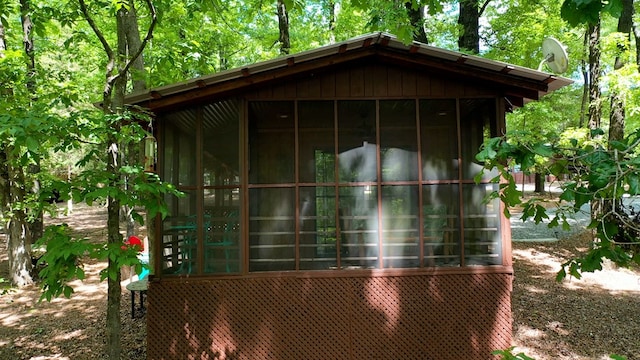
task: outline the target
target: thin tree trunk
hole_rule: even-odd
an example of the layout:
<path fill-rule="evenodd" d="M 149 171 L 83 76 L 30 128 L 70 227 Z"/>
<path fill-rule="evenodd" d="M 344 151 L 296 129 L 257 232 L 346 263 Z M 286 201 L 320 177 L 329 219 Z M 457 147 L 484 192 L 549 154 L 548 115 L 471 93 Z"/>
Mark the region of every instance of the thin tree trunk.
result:
<path fill-rule="evenodd" d="M 459 12 L 458 23 L 461 29 L 461 33 L 458 38 L 458 43 L 459 49 L 469 51 L 474 54 L 479 54 L 479 0 L 460 0 L 459 5 Z"/>
<path fill-rule="evenodd" d="M 289 55 L 291 47 L 290 43 L 289 30 L 289 21 L 287 9 L 285 4 L 283 0 L 277 0 L 277 9 L 279 29 L 280 55 Z"/>
<path fill-rule="evenodd" d="M 583 92 L 581 101 L 581 105 L 579 121 L 579 127 L 583 127 L 585 124 L 585 117 L 588 113 L 589 94 L 590 84 L 589 71 L 589 67 L 583 56 L 581 60 L 582 74 L 584 81 L 583 88 Z M 588 54 L 589 50 L 588 49 L 589 29 L 587 28 L 584 35 L 583 42 L 583 54 Z"/>
<path fill-rule="evenodd" d="M 33 94 L 35 90 L 35 63 L 34 46 L 32 30 L 33 24 L 30 15 L 30 4 L 28 0 L 20 0 L 21 21 L 23 32 L 23 42 L 25 54 L 27 55 L 27 78 L 26 85 L 31 94 Z"/>
<path fill-rule="evenodd" d="M 0 145 L 0 217 L 4 218 L 6 211 L 9 198 L 9 182 L 6 151 L 4 145 Z M 5 57 L 6 46 L 5 29 L 2 23 L 0 21 L 0 59 Z M 0 95 L 8 95 L 7 90 L 4 86 L 0 86 Z M 7 230 L 6 227 L 2 230 Z"/>
<path fill-rule="evenodd" d="M 610 94 L 610 103 L 609 130 L 608 147 L 611 151 L 613 142 L 623 140 L 625 128 L 625 103 L 623 97 L 616 88 L 612 88 Z M 622 11 L 618 22 L 617 31 L 626 35 L 629 44 L 631 39 L 632 19 L 634 10 L 633 5 L 633 0 L 622 0 Z M 616 213 L 623 217 L 624 212 L 619 211 L 620 204 L 616 204 L 616 199 L 604 199 L 602 203 L 602 210 L 604 214 L 609 214 Z M 626 64 L 626 44 L 619 42 L 618 49 L 622 52 L 622 56 L 618 55 L 614 61 L 614 71 L 621 69 Z M 605 215 L 614 223 L 619 223 L 616 215 Z M 624 231 L 623 228 L 618 230 Z"/>
<path fill-rule="evenodd" d="M 134 5 L 134 1 L 130 1 L 130 10 L 125 15 L 125 19 L 124 27 L 126 37 L 127 59 L 136 54 L 141 46 L 141 40 L 137 15 L 137 11 Z M 146 83 L 145 79 L 146 75 L 144 67 L 144 59 L 142 54 L 134 59 L 131 67 L 132 71 L 132 81 L 133 93 L 141 92 L 147 89 Z"/>
<path fill-rule="evenodd" d="M 5 57 L 5 53 L 7 48 L 6 46 L 5 29 L 2 23 L 0 21 L 0 59 Z"/>
<path fill-rule="evenodd" d="M 121 359 L 121 318 L 120 314 L 121 298 L 121 273 L 115 262 L 109 258 L 108 266 L 114 276 L 108 278 L 107 316 L 107 351 L 110 360 Z M 109 108 L 104 110 L 113 113 L 120 113 L 123 109 L 126 84 L 126 74 L 122 74 L 123 64 L 126 59 L 126 41 L 125 20 L 127 11 L 121 7 L 116 14 L 117 38 L 117 53 L 115 54 L 113 71 L 119 74 L 111 88 Z M 107 142 L 108 146 L 106 172 L 111 175 L 109 187 L 114 188 L 118 187 L 121 168 L 119 142 L 116 135 L 120 132 L 121 126 L 119 122 L 110 123 L 111 130 Z M 107 207 L 107 241 L 110 246 L 118 245 L 124 243 L 120 232 L 120 201 L 117 197 L 109 196 Z"/>
<path fill-rule="evenodd" d="M 610 117 L 609 138 L 609 142 L 622 140 L 624 138 L 625 124 L 625 105 L 624 100 L 620 93 L 616 89 L 612 89 L 610 97 L 611 106 Z M 634 10 L 633 5 L 633 0 L 622 0 L 623 9 L 618 22 L 617 31 L 626 35 L 629 44 L 631 39 L 632 19 Z M 620 70 L 626 63 L 626 49 L 624 44 L 618 44 L 618 48 L 623 52 L 622 56 L 616 56 L 614 64 L 614 70 Z"/>
<path fill-rule="evenodd" d="M 544 193 L 545 177 L 543 174 L 539 173 L 535 173 L 534 182 L 534 192 L 537 193 Z"/>
<path fill-rule="evenodd" d="M 129 67 L 133 65 L 132 61 L 127 61 L 126 52 L 126 33 L 124 23 L 126 10 L 123 6 L 117 11 L 116 20 L 118 49 L 115 53 L 91 16 L 84 0 L 78 0 L 83 15 L 102 45 L 107 57 L 103 95 L 103 110 L 106 116 L 122 112 L 124 104 L 124 97 L 126 85 L 126 77 Z M 121 326 L 120 307 L 121 299 L 120 270 L 115 262 L 109 259 L 108 270 L 112 276 L 108 277 L 108 283 L 106 344 L 109 360 L 120 360 L 121 350 Z M 112 122 L 107 141 L 107 161 L 106 170 L 111 176 L 108 186 L 112 188 L 118 187 L 120 170 L 120 160 L 117 135 L 122 125 L 118 122 Z M 117 197 L 108 196 L 107 215 L 107 241 L 110 246 L 117 246 L 122 244 L 122 237 L 119 231 L 119 222 L 120 202 Z M 156 12 L 151 0 L 147 0 L 146 3 L 151 15 L 151 20 L 146 37 L 131 59 L 136 59 L 141 53 L 151 38 L 157 19 Z"/>
<path fill-rule="evenodd" d="M 137 18 L 137 13 L 133 1 L 131 1 L 129 10 L 123 14 L 123 28 L 126 42 L 122 44 L 121 55 L 128 59 L 134 54 L 136 54 L 141 45 L 141 42 Z M 134 58 L 131 68 L 133 93 L 137 93 L 146 90 L 144 63 L 143 55 Z M 139 150 L 138 152 L 139 144 L 132 143 L 122 147 L 126 152 L 123 157 L 123 160 L 130 165 L 141 164 L 138 158 Z M 133 209 L 128 206 L 124 206 L 123 211 L 125 216 L 126 226 L 126 234 L 127 238 L 135 234 L 136 230 L 136 224 L 131 214 Z M 125 184 L 129 184 L 128 179 L 125 179 Z"/>
<path fill-rule="evenodd" d="M 35 77 L 36 73 L 35 62 L 35 47 L 33 39 L 33 31 L 32 33 L 33 23 L 31 17 L 31 6 L 29 0 L 20 0 L 21 21 L 23 32 L 23 47 L 28 60 L 27 63 L 27 77 L 26 86 L 32 100 L 36 98 L 36 88 Z M 37 211 L 29 226 L 31 233 L 30 238 L 33 243 L 42 237 L 44 225 L 42 211 Z M 28 168 L 28 172 L 31 176 L 33 183 L 31 187 L 31 192 L 37 196 L 40 192 L 41 188 L 41 184 L 37 177 L 40 172 L 40 165 L 39 161 L 35 164 L 31 164 Z"/>
<path fill-rule="evenodd" d="M 421 6 L 414 8 L 412 1 L 406 1 L 405 6 L 410 22 L 413 29 L 413 40 L 426 44 L 430 43 L 429 42 L 426 32 L 424 28 L 424 24 L 423 7 Z"/>
<path fill-rule="evenodd" d="M 7 210 L 9 202 L 10 196 L 8 165 L 8 161 L 7 156 L 6 149 L 4 145 L 0 145 L 0 214 L 3 218 L 7 214 Z M 3 221 L 3 226 L 7 223 Z"/>
<path fill-rule="evenodd" d="M 334 0 L 328 0 L 328 7 L 329 17 L 328 15 L 329 23 L 328 29 L 329 33 L 329 43 L 331 44 L 335 43 L 336 39 L 335 40 L 336 18 L 336 4 Z"/>
<path fill-rule="evenodd" d="M 587 32 L 588 36 L 589 56 L 589 75 L 590 79 L 589 88 L 589 120 L 588 125 L 591 130 L 596 129 L 601 127 L 601 92 L 599 86 L 601 73 L 600 66 L 600 49 L 599 45 L 600 35 L 600 18 L 596 24 L 589 24 Z M 602 214 L 603 208 L 603 202 L 597 199 L 593 199 L 590 204 L 591 210 L 591 218 L 596 219 Z"/>
<path fill-rule="evenodd" d="M 633 27 L 633 34 L 635 39 L 636 49 L 636 63 L 639 73 L 640 71 L 640 46 L 637 45 L 640 44 L 640 25 L 637 21 L 633 21 L 632 25 Z"/>
<path fill-rule="evenodd" d="M 599 19 L 596 25 L 589 25 L 588 31 L 589 57 L 589 75 L 590 79 L 589 88 L 589 128 L 591 129 L 600 128 L 602 111 L 600 84 L 601 72 L 600 60 L 601 54 L 599 40 L 600 42 L 600 22 Z"/>
<path fill-rule="evenodd" d="M 8 186 L 9 182 L 7 164 L 7 158 L 5 148 L 5 146 L 0 144 L 0 218 L 5 217 L 9 196 L 8 192 L 9 188 Z M 6 49 L 5 31 L 4 27 L 0 21 L 0 59 L 4 58 Z M 7 89 L 0 85 L 0 95 L 7 95 Z"/>

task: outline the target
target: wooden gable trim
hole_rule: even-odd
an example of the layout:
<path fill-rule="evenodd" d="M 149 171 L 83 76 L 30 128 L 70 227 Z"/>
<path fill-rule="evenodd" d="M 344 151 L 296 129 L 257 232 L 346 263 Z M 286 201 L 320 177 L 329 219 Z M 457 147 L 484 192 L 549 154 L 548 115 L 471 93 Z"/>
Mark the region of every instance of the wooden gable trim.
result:
<path fill-rule="evenodd" d="M 247 88 L 265 84 L 273 81 L 286 79 L 302 73 L 313 72 L 314 70 L 342 64 L 374 55 L 377 51 L 375 47 L 367 47 L 359 50 L 344 53 L 310 62 L 300 63 L 295 63 L 293 58 L 287 61 L 293 65 L 272 71 L 253 74 L 243 73 L 243 78 L 230 80 L 225 82 L 197 88 L 181 93 L 164 97 L 160 96 L 140 104 L 154 111 L 165 108 L 176 106 L 183 103 L 191 103 L 217 96 L 224 95 Z"/>
<path fill-rule="evenodd" d="M 207 85 L 201 80 L 196 80 L 192 82 L 193 87 L 179 93 L 162 96 L 159 92 L 152 93 L 151 98 L 140 104 L 154 111 L 209 100 L 213 97 L 226 96 L 273 82 L 277 81 L 282 82 L 301 74 L 308 73 L 366 59 L 374 59 L 380 62 L 403 67 L 410 67 L 419 73 L 431 73 L 441 76 L 450 76 L 458 81 L 475 83 L 475 86 L 492 88 L 513 98 L 539 99 L 540 93 L 545 93 L 549 91 L 549 84 L 555 79 L 551 78 L 540 81 L 511 75 L 509 70 L 514 68 L 507 66 L 500 71 L 494 71 L 473 66 L 466 63 L 468 56 L 462 56 L 455 61 L 448 61 L 419 53 L 409 54 L 381 45 L 374 44 L 305 62 L 296 62 L 295 56 L 287 58 L 285 66 L 262 72 L 253 73 L 247 68 L 242 69 L 242 76 L 217 83 Z M 524 103 L 524 99 L 514 99 L 514 105 Z"/>

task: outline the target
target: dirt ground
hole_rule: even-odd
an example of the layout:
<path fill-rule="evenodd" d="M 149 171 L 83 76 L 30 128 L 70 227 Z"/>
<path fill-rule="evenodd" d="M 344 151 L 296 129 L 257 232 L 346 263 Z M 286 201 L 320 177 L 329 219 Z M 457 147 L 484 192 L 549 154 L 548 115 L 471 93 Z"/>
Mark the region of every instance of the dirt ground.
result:
<path fill-rule="evenodd" d="M 608 354 L 620 354 L 630 359 L 640 359 L 640 271 L 609 268 L 578 280 L 572 279 L 559 284 L 554 281 L 555 274 L 565 259 L 586 249 L 588 245 L 588 236 L 577 237 L 549 243 L 514 243 L 515 277 L 512 302 L 514 319 L 513 330 L 515 353 L 522 351 L 537 359 L 609 359 Z M 56 359 L 104 359 L 104 330 L 106 306 L 106 283 L 99 282 L 98 272 L 104 267 L 105 263 L 86 263 L 87 280 L 73 283 L 76 292 L 71 299 L 56 299 L 51 302 L 37 302 L 41 291 L 35 286 L 19 290 L 11 289 L 0 297 L 0 359 L 31 359 L 35 360 Z M 146 359 L 145 338 L 146 334 L 145 319 L 131 320 L 129 294 L 124 288 L 124 281 L 121 313 L 123 324 L 123 359 Z M 55 222 L 67 222 L 74 230 L 96 240 L 104 239 L 106 235 L 105 223 L 106 211 L 103 207 L 77 205 L 72 216 L 63 216 Z M 0 244 L 0 277 L 6 277 L 7 269 L 6 243 Z"/>

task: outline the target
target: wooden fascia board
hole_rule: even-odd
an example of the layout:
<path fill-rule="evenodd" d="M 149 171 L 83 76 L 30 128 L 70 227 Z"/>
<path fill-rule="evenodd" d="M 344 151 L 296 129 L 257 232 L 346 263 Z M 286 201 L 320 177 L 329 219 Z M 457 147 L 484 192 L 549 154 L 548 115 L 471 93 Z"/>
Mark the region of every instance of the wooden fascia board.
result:
<path fill-rule="evenodd" d="M 420 56 L 407 56 L 401 53 L 390 51 L 379 51 L 379 57 L 400 64 L 411 64 L 417 67 L 445 73 L 454 74 L 463 79 L 472 79 L 494 84 L 499 84 L 511 89 L 522 89 L 522 92 L 534 96 L 532 99 L 538 99 L 538 92 L 548 92 L 548 83 L 544 81 L 537 81 L 513 76 L 507 73 L 492 71 L 476 67 L 465 66 L 464 62 L 454 62 Z"/>
<path fill-rule="evenodd" d="M 315 70 L 337 65 L 375 55 L 376 49 L 372 47 L 368 47 L 327 57 L 280 68 L 254 74 L 248 74 L 247 76 L 209 85 L 205 87 L 195 87 L 180 93 L 146 101 L 142 105 L 153 111 L 175 106 L 184 102 L 196 102 L 203 99 L 240 90 L 244 88 L 263 84 L 283 78 L 288 78 L 302 73 L 311 72 Z"/>

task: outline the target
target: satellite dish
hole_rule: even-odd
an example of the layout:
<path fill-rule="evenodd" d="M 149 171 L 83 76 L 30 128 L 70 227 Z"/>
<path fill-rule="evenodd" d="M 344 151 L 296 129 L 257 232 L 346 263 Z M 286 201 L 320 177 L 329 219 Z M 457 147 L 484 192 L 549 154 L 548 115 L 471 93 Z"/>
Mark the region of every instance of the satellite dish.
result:
<path fill-rule="evenodd" d="M 557 40 L 551 37 L 548 37 L 543 41 L 542 46 L 542 50 L 544 57 L 542 61 L 539 66 L 538 71 L 542 71 L 541 70 L 545 62 L 553 72 L 558 73 L 563 73 L 567 70 L 568 66 L 568 57 L 565 49 L 563 45 Z"/>

